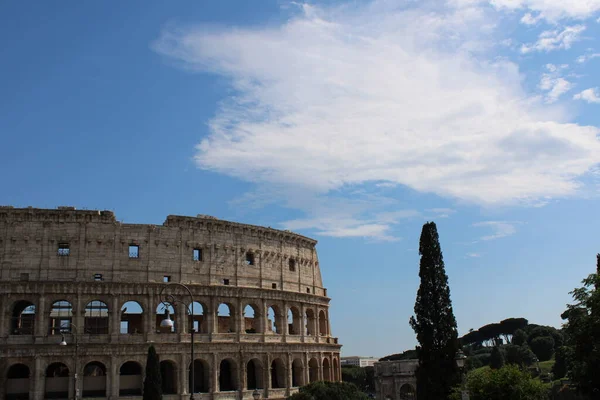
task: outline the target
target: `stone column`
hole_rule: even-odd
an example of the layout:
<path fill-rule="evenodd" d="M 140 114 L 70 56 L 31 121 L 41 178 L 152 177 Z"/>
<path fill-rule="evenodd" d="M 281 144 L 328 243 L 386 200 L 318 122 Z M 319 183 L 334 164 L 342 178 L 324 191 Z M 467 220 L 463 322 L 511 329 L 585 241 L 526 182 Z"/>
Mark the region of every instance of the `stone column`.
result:
<path fill-rule="evenodd" d="M 1 296 L 0 299 L 0 337 L 4 337 L 8 336 L 7 316 L 9 312 L 7 309 L 8 307 L 8 302 L 6 296 Z"/>
<path fill-rule="evenodd" d="M 318 353 L 318 364 L 319 362 L 318 369 L 318 379 L 319 381 L 323 381 L 324 380 L 323 365 L 323 355 L 322 353 Z"/>
<path fill-rule="evenodd" d="M 156 309 L 157 305 L 155 301 L 155 296 L 150 293 L 147 297 L 147 303 L 145 308 L 143 316 L 145 323 L 144 329 L 146 335 L 154 334 L 156 331 L 155 320 L 156 322 Z"/>
<path fill-rule="evenodd" d="M 263 370 L 263 380 L 265 392 L 265 397 L 267 398 L 269 397 L 269 393 L 272 385 L 271 376 L 271 358 L 269 353 L 265 353 L 265 364 Z"/>
<path fill-rule="evenodd" d="M 212 365 L 213 365 L 211 377 L 210 387 L 210 391 L 211 393 L 215 393 L 219 391 L 219 376 L 220 366 L 218 362 L 217 353 L 213 353 L 212 356 Z"/>
<path fill-rule="evenodd" d="M 293 375 L 292 360 L 291 353 L 287 353 L 285 357 L 286 374 L 285 379 L 286 379 L 285 383 L 286 391 L 286 397 L 289 397 L 291 392 L 290 389 L 292 385 L 293 380 L 292 373 Z"/>
<path fill-rule="evenodd" d="M 109 373 L 107 375 L 107 397 L 112 400 L 119 398 L 119 390 L 120 376 L 119 361 L 116 356 L 112 355 L 110 359 Z"/>
<path fill-rule="evenodd" d="M 44 387 L 45 371 L 43 370 L 41 357 L 37 356 L 34 359 L 34 366 L 33 371 L 30 371 L 30 383 L 33 379 L 33 384 L 30 388 L 30 398 L 34 400 L 42 400 L 44 397 Z"/>
<path fill-rule="evenodd" d="M 189 382 L 189 370 L 190 372 L 189 364 L 190 356 L 185 353 L 180 354 L 180 365 L 179 384 L 180 388 L 178 391 L 179 394 L 188 394 L 189 385 L 188 380 Z"/>
<path fill-rule="evenodd" d="M 247 385 L 247 371 L 246 373 L 247 366 L 244 360 L 244 353 L 240 351 L 239 355 L 239 359 L 238 363 L 239 367 L 239 386 L 240 398 L 243 398 L 243 393 L 245 389 L 246 391 Z"/>
<path fill-rule="evenodd" d="M 46 337 L 47 327 L 47 318 L 46 301 L 46 297 L 42 294 L 39 299 L 38 304 L 36 308 L 36 313 L 35 330 L 36 342 L 42 340 L 45 335 Z"/>
<path fill-rule="evenodd" d="M 237 309 L 236 316 L 235 330 L 238 335 L 238 343 L 240 334 L 245 334 L 245 322 L 243 304 L 242 299 L 237 299 L 236 306 Z"/>
<path fill-rule="evenodd" d="M 331 327 L 329 315 L 329 309 L 326 309 L 325 311 L 326 319 L 327 335 L 328 337 L 332 336 L 331 333 Z"/>
<path fill-rule="evenodd" d="M 304 384 L 306 385 L 310 383 L 310 375 L 309 358 L 309 354 L 310 353 L 306 352 L 304 354 L 304 380 Z"/>
<path fill-rule="evenodd" d="M 119 300 L 118 296 L 114 295 L 111 300 L 112 300 L 111 310 L 109 310 L 109 316 L 113 318 L 109 318 L 109 332 L 111 335 L 111 341 L 115 342 L 118 341 L 118 337 L 120 333 L 121 311 L 119 305 Z"/>
<path fill-rule="evenodd" d="M 188 332 L 187 325 L 187 319 L 188 315 L 186 305 L 183 303 L 178 303 L 175 310 L 176 316 L 176 332 L 179 334 L 184 334 Z"/>
<path fill-rule="evenodd" d="M 300 330 L 301 340 L 304 344 L 305 341 L 306 331 L 307 318 L 306 320 L 306 312 L 304 303 L 303 302 L 300 306 L 300 319 L 299 317 L 300 324 L 299 328 Z"/>

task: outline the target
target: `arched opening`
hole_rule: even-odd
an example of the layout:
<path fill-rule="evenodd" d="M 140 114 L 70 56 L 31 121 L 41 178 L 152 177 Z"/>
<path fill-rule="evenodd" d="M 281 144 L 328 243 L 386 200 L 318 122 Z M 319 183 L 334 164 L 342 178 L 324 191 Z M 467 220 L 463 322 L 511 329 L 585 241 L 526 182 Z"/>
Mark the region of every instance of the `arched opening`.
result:
<path fill-rule="evenodd" d="M 282 334 L 282 330 L 280 325 L 281 317 L 281 312 L 277 306 L 273 305 L 268 308 L 267 319 L 267 325 L 268 329 L 267 329 L 266 333 L 277 334 Z"/>
<path fill-rule="evenodd" d="M 248 362 L 246 372 L 247 370 L 247 389 L 250 390 L 256 389 L 260 389 L 264 388 L 263 377 L 263 370 L 262 363 L 257 359 L 252 359 Z"/>
<path fill-rule="evenodd" d="M 189 377 L 189 389 L 191 393 L 207 393 L 210 391 L 209 380 L 209 366 L 207 362 L 201 359 L 196 359 L 194 362 L 194 379 L 193 390 L 192 387 L 192 377 L 191 364 L 190 362 Z"/>
<path fill-rule="evenodd" d="M 94 361 L 87 364 L 84 368 L 83 375 L 83 397 L 106 397 L 106 367 L 102 363 Z"/>
<path fill-rule="evenodd" d="M 217 315 L 218 333 L 235 333 L 235 311 L 234 307 L 230 304 L 221 303 L 217 310 Z"/>
<path fill-rule="evenodd" d="M 416 395 L 415 390 L 412 385 L 409 384 L 405 384 L 401 386 L 400 391 L 400 399 L 403 400 L 414 400 Z"/>
<path fill-rule="evenodd" d="M 143 381 L 142 367 L 139 363 L 132 361 L 128 361 L 121 365 L 119 375 L 119 396 L 138 396 L 142 395 Z"/>
<path fill-rule="evenodd" d="M 176 332 L 177 323 L 177 319 L 174 307 L 170 304 L 164 303 L 160 303 L 157 307 L 156 312 L 156 316 L 155 324 L 157 333 L 172 333 Z M 161 327 L 161 322 L 169 317 L 174 322 L 172 327 Z"/>
<path fill-rule="evenodd" d="M 163 394 L 177 394 L 177 373 L 175 364 L 172 361 L 166 360 L 160 362 L 160 368 L 162 384 L 162 390 Z"/>
<path fill-rule="evenodd" d="M 30 381 L 29 383 L 30 370 L 28 366 L 24 364 L 14 364 L 8 369 L 7 374 L 6 388 L 5 391 L 7 400 L 20 400 L 29 399 L 29 395 Z"/>
<path fill-rule="evenodd" d="M 243 330 L 245 333 L 250 334 L 259 333 L 261 330 L 259 324 L 260 319 L 259 318 L 260 314 L 257 311 L 258 307 L 254 305 L 249 304 L 245 306 L 243 313 L 243 319 L 244 323 Z"/>
<path fill-rule="evenodd" d="M 69 394 L 69 369 L 64 363 L 53 363 L 46 367 L 44 397 L 46 399 L 67 399 Z"/>
<path fill-rule="evenodd" d="M 334 358 L 333 361 L 333 381 L 339 381 L 340 379 L 340 375 L 339 364 L 337 358 Z"/>
<path fill-rule="evenodd" d="M 286 388 L 285 375 L 286 369 L 283 361 L 279 358 L 272 360 L 271 369 L 271 388 Z"/>
<path fill-rule="evenodd" d="M 108 306 L 103 302 L 98 300 L 94 300 L 86 304 L 84 322 L 84 332 L 90 334 L 109 334 L 109 325 Z"/>
<path fill-rule="evenodd" d="M 223 392 L 228 391 L 233 391 L 237 390 L 236 377 L 236 366 L 234 361 L 230 359 L 226 359 L 221 361 L 219 369 L 219 391 Z"/>
<path fill-rule="evenodd" d="M 144 332 L 143 315 L 143 308 L 138 302 L 134 301 L 128 301 L 122 305 L 121 309 L 120 328 L 120 334 L 140 334 Z"/>
<path fill-rule="evenodd" d="M 201 303 L 197 302 L 193 302 L 191 306 L 190 306 L 188 318 L 189 322 L 189 332 L 193 331 L 197 333 L 206 333 L 208 332 L 206 319 L 204 317 L 204 312 L 205 308 Z"/>
<path fill-rule="evenodd" d="M 304 370 L 302 360 L 298 358 L 297 358 L 293 360 L 292 365 L 292 387 L 297 387 L 305 385 L 304 380 Z"/>
<path fill-rule="evenodd" d="M 287 319 L 288 331 L 288 335 L 301 335 L 301 316 L 299 311 L 297 307 L 292 306 L 288 311 Z"/>
<path fill-rule="evenodd" d="M 323 361 L 323 377 L 324 381 L 331 381 L 331 372 L 330 363 L 328 358 L 324 358 Z"/>
<path fill-rule="evenodd" d="M 313 310 L 311 309 L 307 309 L 306 312 L 306 335 L 310 336 L 315 335 L 315 314 Z"/>
<path fill-rule="evenodd" d="M 322 336 L 327 336 L 327 321 L 326 316 L 324 311 L 320 311 L 319 314 L 319 334 Z"/>
<path fill-rule="evenodd" d="M 62 333 L 71 333 L 71 323 L 73 315 L 72 307 L 71 303 L 65 300 L 60 300 L 53 303 L 50 310 L 49 321 L 49 335 L 58 335 Z"/>
<path fill-rule="evenodd" d="M 11 327 L 11 335 L 34 335 L 35 331 L 34 331 L 36 308 L 34 304 L 28 301 L 22 300 L 15 303 L 12 310 Z"/>
<path fill-rule="evenodd" d="M 312 358 L 309 362 L 309 378 L 310 382 L 308 383 L 312 383 L 315 382 L 319 380 L 319 365 L 318 361 L 314 358 Z"/>

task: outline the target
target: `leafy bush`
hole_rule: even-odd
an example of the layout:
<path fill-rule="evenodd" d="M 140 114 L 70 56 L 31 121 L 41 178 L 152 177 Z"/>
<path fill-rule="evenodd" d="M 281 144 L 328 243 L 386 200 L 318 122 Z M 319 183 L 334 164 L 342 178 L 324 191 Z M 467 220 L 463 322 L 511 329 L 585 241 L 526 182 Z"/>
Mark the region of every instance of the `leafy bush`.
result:
<path fill-rule="evenodd" d="M 512 339 L 512 344 L 517 346 L 521 346 L 527 342 L 527 334 L 524 330 L 520 329 L 519 329 L 514 332 Z"/>
<path fill-rule="evenodd" d="M 505 363 L 504 355 L 498 346 L 497 346 L 495 347 L 494 347 L 492 352 L 490 356 L 490 367 L 493 369 L 498 369 L 503 367 Z"/>
<path fill-rule="evenodd" d="M 315 382 L 300 388 L 300 391 L 287 399 L 289 400 L 368 400 L 368 397 L 363 393 L 353 384 L 345 382 Z"/>
<path fill-rule="evenodd" d="M 554 380 L 562 378 L 566 376 L 568 371 L 568 366 L 572 359 L 573 355 L 573 349 L 567 346 L 563 346 L 556 349 L 555 356 L 555 363 L 552 368 L 553 378 Z"/>
<path fill-rule="evenodd" d="M 537 337 L 530 341 L 530 345 L 531 349 L 540 361 L 546 361 L 551 359 L 554 352 L 554 346 L 555 342 L 552 336 L 540 336 L 542 337 Z"/>

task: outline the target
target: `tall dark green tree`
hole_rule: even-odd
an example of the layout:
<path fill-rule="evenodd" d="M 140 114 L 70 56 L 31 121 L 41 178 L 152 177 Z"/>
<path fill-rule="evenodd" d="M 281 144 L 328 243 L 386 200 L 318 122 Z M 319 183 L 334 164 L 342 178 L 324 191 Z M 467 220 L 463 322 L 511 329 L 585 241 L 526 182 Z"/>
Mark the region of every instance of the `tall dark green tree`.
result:
<path fill-rule="evenodd" d="M 143 400 L 162 400 L 162 383 L 159 360 L 159 357 L 153 345 L 151 345 L 148 350 L 146 366 L 146 373 L 143 390 Z"/>
<path fill-rule="evenodd" d="M 416 334 L 419 345 L 417 349 L 419 361 L 419 366 L 416 372 L 417 382 L 417 399 L 422 400 L 443 400 L 448 398 L 452 391 L 452 387 L 459 383 L 460 376 L 455 360 L 458 349 L 457 327 L 450 298 L 450 292 L 436 225 L 432 222 L 428 222 L 423 227 L 420 239 L 419 251 L 420 257 L 420 283 L 414 308 L 415 314 L 410 320 L 410 324 Z"/>
<path fill-rule="evenodd" d="M 499 369 L 503 367 L 505 363 L 505 359 L 503 354 L 499 347 L 495 346 L 492 351 L 491 355 L 490 356 L 490 368 L 495 369 Z"/>

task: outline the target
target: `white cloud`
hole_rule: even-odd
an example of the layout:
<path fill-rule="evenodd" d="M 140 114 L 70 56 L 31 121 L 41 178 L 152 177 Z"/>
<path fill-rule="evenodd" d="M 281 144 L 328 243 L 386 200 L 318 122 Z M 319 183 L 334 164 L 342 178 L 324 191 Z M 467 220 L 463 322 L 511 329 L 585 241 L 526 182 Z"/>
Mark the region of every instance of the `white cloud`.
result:
<path fill-rule="evenodd" d="M 532 44 L 523 44 L 521 48 L 521 53 L 527 53 L 535 51 L 542 52 L 542 51 L 547 52 L 562 49 L 569 49 L 574 42 L 580 40 L 581 34 L 586 29 L 585 25 L 575 25 L 566 27 L 562 30 L 551 30 L 543 31 L 539 36 L 537 41 Z"/>
<path fill-rule="evenodd" d="M 538 23 L 542 18 L 541 15 L 534 16 L 530 13 L 525 13 L 527 14 L 524 14 L 520 21 L 521 21 L 521 23 L 528 25 L 534 25 Z"/>
<path fill-rule="evenodd" d="M 167 29 L 153 47 L 159 52 L 178 61 L 189 70 L 216 74 L 227 78 L 233 90 L 209 124 L 210 132 L 198 145 L 195 160 L 200 168 L 215 171 L 261 185 L 283 187 L 278 195 L 290 201 L 289 190 L 324 199 L 341 190 L 359 185 L 396 184 L 418 191 L 483 204 L 509 203 L 576 194 L 580 186 L 579 178 L 600 161 L 599 129 L 568 123 L 566 110 L 554 105 L 551 109 L 524 91 L 519 67 L 510 62 L 489 57 L 480 43 L 493 42 L 494 22 L 480 9 L 441 10 L 418 3 L 423 9 L 395 9 L 383 1 L 366 5 L 331 8 L 304 6 L 305 12 L 277 26 L 230 29 Z M 365 215 L 345 224 L 336 219 L 327 226 L 324 218 L 330 210 L 315 213 L 298 201 L 293 206 L 305 211 L 313 221 L 312 228 L 326 234 L 387 236 L 384 225 L 390 225 Z"/>
<path fill-rule="evenodd" d="M 516 233 L 516 229 L 515 225 L 519 222 L 501 221 L 486 221 L 482 222 L 476 223 L 471 226 L 478 227 L 487 227 L 491 229 L 493 233 L 481 237 L 480 240 L 487 241 L 501 238 L 505 237 L 510 236 Z"/>
<path fill-rule="evenodd" d="M 589 88 L 577 94 L 575 94 L 573 98 L 576 100 L 583 100 L 589 103 L 600 103 L 600 95 L 598 89 L 599 88 Z"/>
<path fill-rule="evenodd" d="M 468 258 L 480 258 L 481 256 L 481 254 L 479 253 L 467 253 L 466 256 Z"/>
<path fill-rule="evenodd" d="M 576 62 L 580 63 L 584 63 L 595 58 L 600 57 L 600 53 L 588 53 L 590 54 L 585 54 L 578 57 L 577 56 Z"/>
<path fill-rule="evenodd" d="M 551 64 L 547 64 L 546 68 L 548 72 L 542 74 L 539 85 L 538 86 L 541 90 L 546 91 L 545 100 L 548 103 L 554 103 L 564 94 L 573 88 L 573 84 L 560 76 L 561 72 L 569 66 L 565 65 L 558 66 Z"/>
<path fill-rule="evenodd" d="M 426 210 L 427 212 L 435 214 L 435 218 L 447 218 L 452 214 L 453 214 L 457 211 L 451 208 L 431 208 L 433 209 L 428 209 Z"/>
<path fill-rule="evenodd" d="M 505 8 L 511 10 L 526 9 L 540 14 L 538 18 L 544 18 L 551 21 L 555 21 L 563 18 L 586 19 L 593 16 L 596 12 L 600 11 L 600 0 L 489 0 L 489 2 L 499 8 Z"/>

